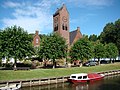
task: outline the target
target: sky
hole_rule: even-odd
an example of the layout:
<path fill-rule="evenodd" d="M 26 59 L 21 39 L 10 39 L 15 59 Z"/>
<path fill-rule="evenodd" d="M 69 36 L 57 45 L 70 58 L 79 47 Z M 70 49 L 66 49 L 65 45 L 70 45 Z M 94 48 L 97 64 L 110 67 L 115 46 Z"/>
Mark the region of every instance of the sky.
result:
<path fill-rule="evenodd" d="M 15 25 L 22 27 L 23 29 L 29 33 L 35 33 L 36 30 L 38 30 L 40 34 L 49 34 L 53 32 L 53 15 L 57 9 L 58 8 L 59 8 L 64 4 L 65 4 L 69 13 L 70 21 L 70 31 L 76 30 L 78 26 L 79 27 L 82 34 L 89 35 L 95 34 L 98 35 L 102 32 L 104 27 L 107 23 L 114 22 L 119 19 L 120 19 L 120 0 L 0 0 L 0 29 L 4 30 L 7 26 L 8 27 Z"/>

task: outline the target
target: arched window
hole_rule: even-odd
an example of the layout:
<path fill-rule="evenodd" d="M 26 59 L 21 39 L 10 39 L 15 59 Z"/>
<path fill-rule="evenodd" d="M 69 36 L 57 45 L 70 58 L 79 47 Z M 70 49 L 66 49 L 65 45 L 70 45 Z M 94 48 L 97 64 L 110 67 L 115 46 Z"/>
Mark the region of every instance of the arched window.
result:
<path fill-rule="evenodd" d="M 65 30 L 64 24 L 62 24 L 62 29 Z"/>
<path fill-rule="evenodd" d="M 54 28 L 54 31 L 56 31 L 56 25 Z"/>
<path fill-rule="evenodd" d="M 58 25 L 57 23 L 56 30 L 58 30 Z"/>
<path fill-rule="evenodd" d="M 36 39 L 36 43 L 38 44 L 38 40 L 39 41 L 37 37 Z"/>
<path fill-rule="evenodd" d="M 68 28 L 67 25 L 66 23 L 65 29 L 67 32 Z"/>
<path fill-rule="evenodd" d="M 54 30 L 55 31 L 59 30 L 58 29 L 58 25 L 59 24 L 55 25 Z"/>

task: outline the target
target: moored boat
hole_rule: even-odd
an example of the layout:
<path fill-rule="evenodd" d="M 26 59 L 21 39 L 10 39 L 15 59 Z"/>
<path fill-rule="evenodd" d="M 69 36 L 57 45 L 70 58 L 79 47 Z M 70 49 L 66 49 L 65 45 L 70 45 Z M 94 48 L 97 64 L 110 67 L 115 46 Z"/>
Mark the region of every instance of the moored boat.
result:
<path fill-rule="evenodd" d="M 21 84 L 12 84 L 12 85 L 1 87 L 0 86 L 0 90 L 17 90 L 21 88 Z"/>
<path fill-rule="evenodd" d="M 79 74 L 71 74 L 70 78 L 68 80 L 69 82 L 74 83 L 79 83 L 90 82 L 98 80 L 100 80 L 105 76 L 103 74 L 91 73 L 86 74 L 88 73 L 81 73 Z"/>

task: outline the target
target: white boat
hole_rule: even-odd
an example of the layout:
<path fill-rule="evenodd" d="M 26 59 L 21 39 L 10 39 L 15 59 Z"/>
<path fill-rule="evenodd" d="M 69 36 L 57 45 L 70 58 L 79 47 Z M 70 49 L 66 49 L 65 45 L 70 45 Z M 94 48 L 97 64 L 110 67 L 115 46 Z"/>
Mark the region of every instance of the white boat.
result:
<path fill-rule="evenodd" d="M 91 73 L 86 74 L 88 73 L 81 73 L 79 74 L 71 74 L 70 78 L 68 78 L 68 81 L 72 83 L 78 83 L 91 82 L 98 80 L 100 80 L 105 76 L 103 74 Z"/>
<path fill-rule="evenodd" d="M 7 86 L 1 87 L 0 86 L 0 90 L 19 90 L 21 88 L 21 84 L 12 84 Z"/>

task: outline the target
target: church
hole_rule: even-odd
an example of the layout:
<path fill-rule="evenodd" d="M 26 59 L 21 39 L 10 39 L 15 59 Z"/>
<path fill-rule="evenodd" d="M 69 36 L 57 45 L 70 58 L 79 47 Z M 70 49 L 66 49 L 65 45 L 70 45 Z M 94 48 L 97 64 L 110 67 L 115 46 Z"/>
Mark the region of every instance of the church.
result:
<path fill-rule="evenodd" d="M 59 34 L 64 38 L 65 38 L 66 42 L 66 43 L 68 46 L 72 46 L 75 42 L 81 38 L 82 38 L 82 35 L 80 31 L 80 29 L 78 26 L 76 30 L 70 32 L 69 19 L 69 13 L 64 3 L 63 6 L 61 8 L 57 9 L 57 10 L 53 15 L 53 32 L 55 32 Z M 40 42 L 39 33 L 37 30 L 33 38 L 33 43 L 34 47 L 40 46 Z"/>
<path fill-rule="evenodd" d="M 82 38 L 82 35 L 80 31 L 80 29 L 78 26 L 76 30 L 70 32 L 69 19 L 69 13 L 64 3 L 62 7 L 57 9 L 57 10 L 53 15 L 53 31 L 58 33 L 59 34 L 64 38 L 65 38 L 66 42 L 68 45 L 69 46 L 73 45 L 75 42 L 81 38 Z"/>

